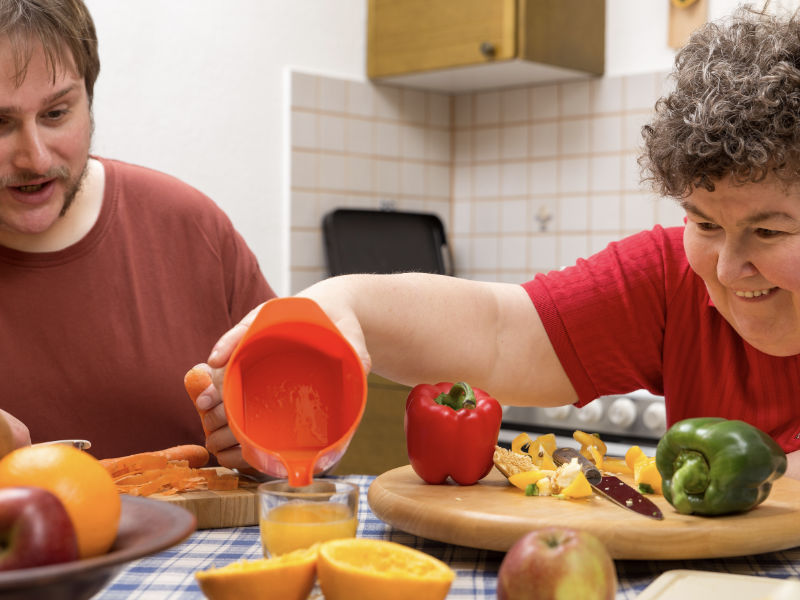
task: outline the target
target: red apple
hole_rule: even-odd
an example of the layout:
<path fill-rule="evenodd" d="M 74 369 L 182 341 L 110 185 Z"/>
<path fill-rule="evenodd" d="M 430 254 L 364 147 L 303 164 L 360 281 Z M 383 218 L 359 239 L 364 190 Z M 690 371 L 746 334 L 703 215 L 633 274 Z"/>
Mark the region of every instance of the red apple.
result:
<path fill-rule="evenodd" d="M 498 575 L 497 600 L 554 600 L 558 599 L 585 600 L 614 600 L 617 587 L 617 577 L 614 563 L 602 542 L 590 533 L 566 528 L 550 527 L 529 532 L 517 541 L 508 551 L 501 564 Z"/>
<path fill-rule="evenodd" d="M 64 506 L 57 496 L 42 488 L 22 486 L 0 488 L 0 571 L 33 567 L 76 560 L 79 556 L 76 532 L 72 522 Z"/>

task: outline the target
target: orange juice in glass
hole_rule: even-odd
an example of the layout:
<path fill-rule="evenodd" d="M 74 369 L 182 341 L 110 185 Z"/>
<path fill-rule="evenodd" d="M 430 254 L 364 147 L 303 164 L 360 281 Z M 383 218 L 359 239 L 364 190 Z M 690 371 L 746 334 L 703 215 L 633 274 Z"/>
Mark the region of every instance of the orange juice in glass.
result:
<path fill-rule="evenodd" d="M 297 549 L 309 547 L 315 543 L 337 538 L 354 537 L 356 533 L 359 490 L 357 485 L 346 482 L 320 479 L 305 487 L 291 487 L 286 480 L 275 480 L 258 486 L 261 538 L 265 557 L 277 556 Z"/>

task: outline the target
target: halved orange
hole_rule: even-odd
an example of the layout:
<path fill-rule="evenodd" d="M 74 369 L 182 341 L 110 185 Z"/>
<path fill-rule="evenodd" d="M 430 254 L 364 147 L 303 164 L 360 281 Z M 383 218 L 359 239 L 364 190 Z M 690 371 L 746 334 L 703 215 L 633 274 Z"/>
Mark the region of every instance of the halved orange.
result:
<path fill-rule="evenodd" d="M 239 600 L 247 598 L 257 598 L 265 600 L 306 600 L 314 585 L 318 550 L 318 544 L 309 548 L 299 549 L 273 558 L 254 560 L 243 560 L 220 567 L 196 572 L 195 577 L 204 595 L 211 600 Z"/>
<path fill-rule="evenodd" d="M 456 575 L 445 563 L 421 551 L 391 541 L 357 538 L 345 538 L 320 544 L 317 572 L 320 586 L 326 600 L 444 600 Z"/>

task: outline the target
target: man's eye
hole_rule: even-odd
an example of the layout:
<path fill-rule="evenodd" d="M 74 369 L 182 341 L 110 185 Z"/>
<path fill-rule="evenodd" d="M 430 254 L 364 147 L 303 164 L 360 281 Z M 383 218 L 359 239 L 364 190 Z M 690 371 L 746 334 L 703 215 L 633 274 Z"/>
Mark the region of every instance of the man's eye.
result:
<path fill-rule="evenodd" d="M 65 109 L 53 109 L 55 110 L 47 111 L 44 115 L 46 119 L 51 120 L 58 120 L 60 119 L 69 112 Z"/>

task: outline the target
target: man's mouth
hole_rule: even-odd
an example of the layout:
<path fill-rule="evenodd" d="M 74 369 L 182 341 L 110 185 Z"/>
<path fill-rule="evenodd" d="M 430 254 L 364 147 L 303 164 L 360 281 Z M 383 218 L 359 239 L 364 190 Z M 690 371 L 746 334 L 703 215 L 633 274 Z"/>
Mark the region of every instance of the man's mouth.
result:
<path fill-rule="evenodd" d="M 46 184 L 46 183 L 33 184 L 18 186 L 17 187 L 18 190 L 25 193 L 32 193 L 40 191 Z"/>

